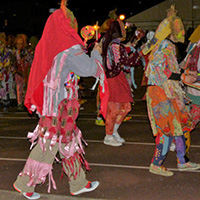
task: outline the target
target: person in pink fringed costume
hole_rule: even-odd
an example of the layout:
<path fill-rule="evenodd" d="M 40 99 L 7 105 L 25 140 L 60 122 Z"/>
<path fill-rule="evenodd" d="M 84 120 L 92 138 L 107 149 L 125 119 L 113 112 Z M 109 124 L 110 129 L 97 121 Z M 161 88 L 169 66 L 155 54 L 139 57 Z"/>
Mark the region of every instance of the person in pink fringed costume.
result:
<path fill-rule="evenodd" d="M 81 142 L 82 138 L 82 134 L 80 130 L 76 125 L 76 121 L 79 112 L 78 93 L 78 84 L 79 76 L 87 77 L 92 76 L 97 78 L 103 74 L 101 51 L 98 42 L 95 46 L 90 57 L 84 53 L 84 44 L 77 32 L 77 22 L 72 12 L 66 8 L 66 1 L 62 1 L 61 5 L 61 9 L 56 10 L 48 19 L 45 26 L 42 37 L 36 47 L 35 54 L 30 73 L 25 101 L 25 105 L 29 111 L 37 111 L 40 117 L 39 122 L 34 131 L 29 133 L 28 137 L 31 141 L 33 146 L 36 139 L 38 139 L 36 145 L 32 150 L 27 160 L 23 170 L 21 171 L 13 185 L 16 190 L 24 195 L 28 199 L 39 199 L 41 195 L 34 191 L 37 184 L 44 183 L 47 175 L 49 175 L 49 185 L 48 192 L 50 192 L 51 186 L 51 181 L 53 184 L 53 188 L 56 189 L 56 185 L 54 180 L 52 171 L 53 167 L 52 165 L 55 159 L 57 160 L 56 154 L 59 152 L 62 162 L 63 172 L 68 176 L 71 195 L 77 195 L 86 192 L 94 191 L 99 185 L 98 181 L 89 182 L 86 178 L 85 169 L 89 170 L 88 162 L 85 160 L 83 147 Z"/>

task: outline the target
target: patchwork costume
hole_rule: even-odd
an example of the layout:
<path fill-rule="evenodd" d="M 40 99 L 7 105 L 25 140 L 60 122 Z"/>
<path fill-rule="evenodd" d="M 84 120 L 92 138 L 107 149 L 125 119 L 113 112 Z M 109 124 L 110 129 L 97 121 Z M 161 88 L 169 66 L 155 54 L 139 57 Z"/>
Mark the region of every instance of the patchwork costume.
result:
<path fill-rule="evenodd" d="M 186 85 L 186 93 L 190 100 L 190 111 L 192 118 L 193 127 L 195 128 L 196 126 L 200 121 L 200 76 L 198 76 L 198 78 L 196 82 L 192 84 Z M 200 71 L 200 40 L 194 43 L 192 41 L 188 46 L 188 53 L 184 61 L 181 63 L 186 70 L 187 71 L 189 71 L 199 73 Z M 188 133 L 188 135 L 186 138 L 186 149 L 187 157 L 189 152 L 190 146 L 190 133 Z"/>
<path fill-rule="evenodd" d="M 156 146 L 155 151 L 150 168 L 150 172 L 165 176 L 172 176 L 174 173 L 163 167 L 163 163 L 169 150 L 170 144 L 175 139 L 178 162 L 178 169 L 183 170 L 187 168 L 195 168 L 200 166 L 192 166 L 192 163 L 185 159 L 185 140 L 184 133 L 193 130 L 192 119 L 188 109 L 186 108 L 184 100 L 186 96 L 181 86 L 180 77 L 182 73 L 183 73 L 178 64 L 176 56 L 176 51 L 174 42 L 184 42 L 184 29 L 180 18 L 176 16 L 175 8 L 172 6 L 168 11 L 168 17 L 161 22 L 155 33 L 155 37 L 145 46 L 143 53 L 146 54 L 150 52 L 149 61 L 145 74 L 148 79 L 148 87 L 146 96 L 148 112 L 149 117 L 153 134 L 156 138 Z M 169 36 L 173 37 L 173 43 L 169 38 Z"/>

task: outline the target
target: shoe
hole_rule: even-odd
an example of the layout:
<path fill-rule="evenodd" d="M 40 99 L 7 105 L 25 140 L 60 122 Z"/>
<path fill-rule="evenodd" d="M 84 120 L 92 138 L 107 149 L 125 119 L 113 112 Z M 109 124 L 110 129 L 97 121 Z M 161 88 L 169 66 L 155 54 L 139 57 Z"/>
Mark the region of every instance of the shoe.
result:
<path fill-rule="evenodd" d="M 105 124 L 102 118 L 101 120 L 96 119 L 95 122 L 96 125 L 101 126 L 105 126 Z"/>
<path fill-rule="evenodd" d="M 176 150 L 176 146 L 174 142 L 172 142 L 169 148 L 170 151 L 174 152 Z"/>
<path fill-rule="evenodd" d="M 35 192 L 31 193 L 22 192 L 22 191 L 13 184 L 14 189 L 18 192 L 24 194 L 22 195 L 28 199 L 32 200 L 36 200 L 40 198 L 40 194 Z"/>
<path fill-rule="evenodd" d="M 129 116 L 125 117 L 125 119 L 123 121 L 125 122 L 130 120 L 131 119 L 133 118 L 131 116 L 127 117 Z"/>
<path fill-rule="evenodd" d="M 174 173 L 170 171 L 166 168 L 163 166 L 157 166 L 152 163 L 151 163 L 149 171 L 150 172 L 154 174 L 165 176 L 172 176 Z"/>
<path fill-rule="evenodd" d="M 179 162 L 177 167 L 179 171 L 191 170 L 195 170 L 200 169 L 200 164 L 194 163 L 192 162 L 188 162 L 184 164 L 179 164 Z"/>
<path fill-rule="evenodd" d="M 113 133 L 113 137 L 119 142 L 124 143 L 125 141 L 125 139 L 121 137 L 120 136 L 118 132 L 114 132 L 116 133 Z"/>
<path fill-rule="evenodd" d="M 91 182 L 89 181 L 87 185 L 85 185 L 87 186 L 82 189 L 74 193 L 71 193 L 71 195 L 78 195 L 86 192 L 90 192 L 94 190 L 99 186 L 99 182 L 97 181 Z"/>
<path fill-rule="evenodd" d="M 104 144 L 112 146 L 120 146 L 123 144 L 121 142 L 117 141 L 113 135 L 106 135 L 104 139 Z"/>

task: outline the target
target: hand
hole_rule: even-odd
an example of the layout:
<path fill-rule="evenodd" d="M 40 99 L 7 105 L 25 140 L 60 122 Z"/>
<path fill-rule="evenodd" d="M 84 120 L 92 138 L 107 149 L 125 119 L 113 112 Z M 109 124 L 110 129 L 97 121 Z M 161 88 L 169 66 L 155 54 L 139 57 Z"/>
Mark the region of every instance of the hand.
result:
<path fill-rule="evenodd" d="M 99 43 L 95 43 L 95 45 L 93 49 L 99 51 L 100 54 L 102 54 L 102 48 Z"/>
<path fill-rule="evenodd" d="M 132 46 L 135 47 L 139 41 L 140 40 L 136 40 L 136 39 L 132 42 Z"/>
<path fill-rule="evenodd" d="M 182 74 L 181 76 L 181 80 L 182 80 L 189 83 L 193 83 L 197 81 L 197 77 L 196 77 L 192 75 L 190 75 Z"/>
<path fill-rule="evenodd" d="M 189 71 L 189 75 L 191 75 L 195 77 L 196 78 L 198 78 L 197 72 L 195 71 Z"/>
<path fill-rule="evenodd" d="M 131 42 L 130 41 L 124 45 L 126 46 L 124 47 L 128 47 L 132 46 Z"/>

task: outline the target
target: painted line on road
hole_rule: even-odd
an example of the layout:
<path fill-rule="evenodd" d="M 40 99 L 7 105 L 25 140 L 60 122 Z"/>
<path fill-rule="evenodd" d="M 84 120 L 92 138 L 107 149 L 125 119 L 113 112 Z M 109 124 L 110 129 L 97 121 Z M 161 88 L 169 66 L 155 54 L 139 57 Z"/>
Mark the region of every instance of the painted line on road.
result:
<path fill-rule="evenodd" d="M 119 168 L 132 169 L 142 169 L 149 170 L 149 167 L 145 166 L 140 166 L 124 165 L 111 164 L 95 163 L 89 163 L 90 166 L 103 167 Z M 27 159 L 11 158 L 0 158 L 0 161 L 11 161 L 22 162 L 26 162 Z M 200 173 L 200 170 L 188 170 L 186 171 L 183 172 L 191 172 Z M 169 170 L 174 171 L 179 171 L 178 169 L 174 168 L 168 168 Z"/>
<path fill-rule="evenodd" d="M 132 145 L 138 145 L 151 146 L 155 146 L 155 143 L 141 142 L 125 142 L 125 144 Z M 0 136 L 0 139 L 6 139 L 21 140 L 30 140 L 26 137 L 20 137 L 4 136 Z M 103 140 L 84 140 L 88 143 L 103 143 Z M 200 145 L 191 145 L 191 147 L 196 148 L 200 148 Z"/>
<path fill-rule="evenodd" d="M 6 116 L 8 117 L 4 116 L 2 117 L 1 115 L 0 119 L 20 119 L 18 120 L 25 119 L 39 119 L 36 117 L 10 117 Z"/>
<path fill-rule="evenodd" d="M 11 158 L 0 158 L 0 161 L 15 161 L 26 162 L 27 159 Z"/>
<path fill-rule="evenodd" d="M 16 137 L 4 136 L 0 136 L 0 139 L 12 139 L 16 140 L 14 139 L 19 140 L 27 140 L 29 138 L 25 137 Z"/>
<path fill-rule="evenodd" d="M 97 116 L 97 114 L 96 112 L 92 113 L 94 112 L 87 112 L 89 113 L 85 112 L 83 113 L 79 112 L 79 116 L 82 115 Z M 10 113 L 6 113 L 7 114 L 22 115 L 28 115 L 27 112 L 8 112 Z M 131 114 L 130 112 L 129 116 L 138 117 L 148 117 L 148 115 L 146 114 Z M 1 115 L 3 115 L 5 114 L 5 112 L 0 112 Z M 34 114 L 31 116 L 36 117 Z M 4 116 L 0 116 L 2 117 Z"/>
<path fill-rule="evenodd" d="M 148 115 L 146 114 L 128 114 L 128 116 L 135 117 L 148 117 Z M 86 116 L 84 115 L 91 116 L 97 116 L 97 113 L 79 113 L 79 116 Z"/>
<path fill-rule="evenodd" d="M 11 119 L 20 120 L 24 119 L 24 120 L 28 119 L 28 120 L 32 119 L 37 120 L 35 119 L 39 120 L 38 119 L 37 117 L 1 117 L 0 115 L 0 119 Z M 131 119 L 128 121 L 126 121 L 126 123 L 129 122 L 136 122 L 147 123 L 148 121 L 148 119 L 144 120 L 146 119 L 143 120 Z M 79 119 L 77 120 L 84 121 L 94 121 L 97 119 L 95 118 L 85 118 L 79 117 Z"/>
<path fill-rule="evenodd" d="M 123 165 L 109 164 L 93 163 L 89 163 L 90 166 L 105 167 L 121 168 L 132 169 L 143 169 L 147 170 L 145 169 L 149 170 L 149 167 L 143 166 L 139 166 Z M 187 170 L 185 171 L 183 172 L 191 172 L 200 173 L 200 170 Z M 176 168 L 166 168 L 172 171 L 177 171 L 181 172 Z"/>

